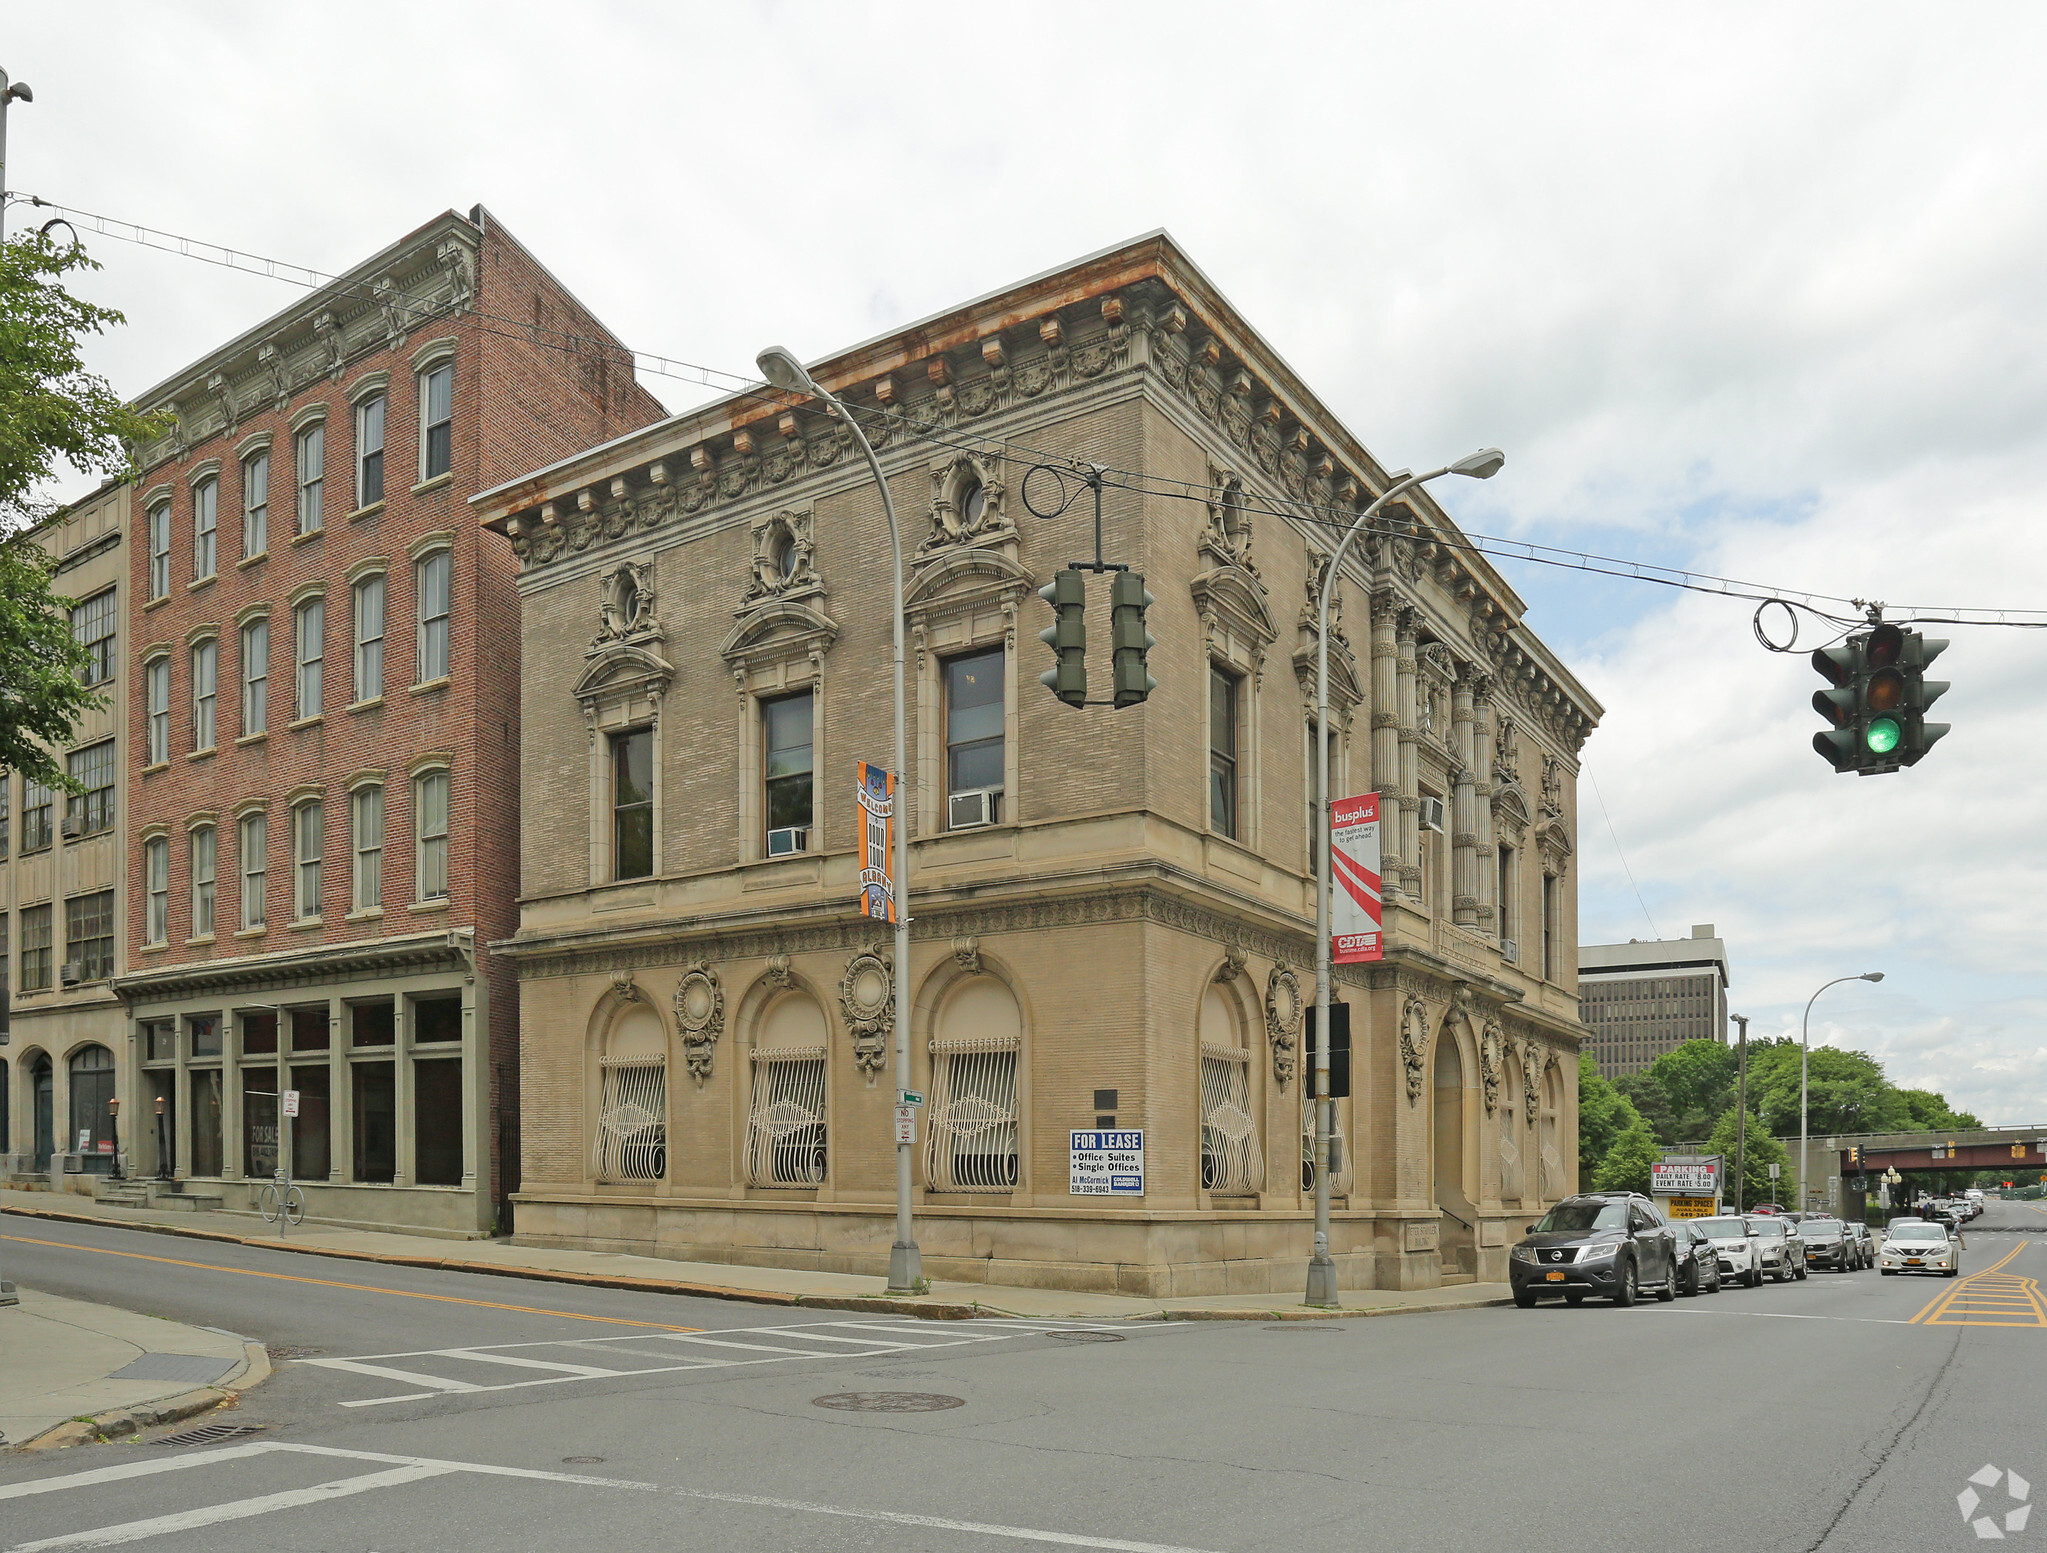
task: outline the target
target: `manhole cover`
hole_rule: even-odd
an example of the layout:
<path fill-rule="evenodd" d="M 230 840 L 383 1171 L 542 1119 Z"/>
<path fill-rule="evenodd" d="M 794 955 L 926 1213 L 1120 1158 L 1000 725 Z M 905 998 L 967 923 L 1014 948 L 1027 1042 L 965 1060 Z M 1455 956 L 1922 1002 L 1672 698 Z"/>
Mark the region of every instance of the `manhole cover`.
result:
<path fill-rule="evenodd" d="M 266 1354 L 273 1361 L 294 1361 L 322 1354 L 325 1350 L 316 1347 L 283 1345 L 266 1346 Z"/>
<path fill-rule="evenodd" d="M 586 1465 L 603 1464 L 606 1459 L 600 1456 L 588 1455 L 579 1455 L 560 1458 L 563 1464 Z"/>
<path fill-rule="evenodd" d="M 813 1405 L 836 1410 L 887 1413 L 935 1412 L 964 1406 L 965 1398 L 934 1393 L 881 1391 L 877 1392 L 852 1392 L 833 1394 L 813 1399 Z"/>
<path fill-rule="evenodd" d="M 236 1424 L 210 1424 L 151 1442 L 162 1446 L 181 1447 L 210 1445 L 261 1432 L 263 1426 Z"/>
<path fill-rule="evenodd" d="M 1124 1334 L 1083 1330 L 1052 1331 L 1048 1335 L 1057 1340 L 1068 1343 L 1092 1343 L 1121 1342 L 1127 1340 Z"/>
<path fill-rule="evenodd" d="M 1267 1326 L 1262 1329 L 1268 1332 L 1293 1333 L 1313 1333 L 1319 1335 L 1326 1335 L 1340 1330 L 1332 1326 L 1304 1322 Z"/>

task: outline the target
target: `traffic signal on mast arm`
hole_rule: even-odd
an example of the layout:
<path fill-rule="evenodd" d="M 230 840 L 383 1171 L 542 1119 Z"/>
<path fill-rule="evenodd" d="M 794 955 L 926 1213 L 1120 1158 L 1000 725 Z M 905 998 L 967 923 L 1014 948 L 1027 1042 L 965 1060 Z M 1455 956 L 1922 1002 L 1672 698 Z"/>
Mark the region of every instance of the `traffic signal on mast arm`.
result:
<path fill-rule="evenodd" d="M 1112 586 L 1113 704 L 1117 709 L 1144 702 L 1157 683 L 1148 673 L 1147 654 L 1155 639 L 1146 628 L 1146 610 L 1154 600 L 1145 587 L 1142 575 L 1129 571 L 1115 572 Z"/>
<path fill-rule="evenodd" d="M 1053 648 L 1055 655 L 1054 667 L 1043 674 L 1041 680 L 1060 701 L 1077 708 L 1087 703 L 1085 608 L 1085 582 L 1081 571 L 1068 567 L 1055 573 L 1051 582 L 1036 591 L 1055 609 L 1055 623 L 1041 633 L 1041 640 Z"/>
<path fill-rule="evenodd" d="M 1929 639 L 1914 630 L 1905 634 L 1900 664 L 1905 680 L 1905 696 L 1901 711 L 1901 758 L 1904 765 L 1915 765 L 1935 743 L 1949 731 L 1950 724 L 1926 721 L 1925 712 L 1949 687 L 1949 682 L 1927 680 L 1923 671 L 1950 645 L 1946 639 Z"/>
<path fill-rule="evenodd" d="M 1839 772 L 1882 775 L 1918 762 L 1934 742 L 1947 733 L 1950 725 L 1926 722 L 1924 711 L 1949 688 L 1947 682 L 1925 680 L 1923 669 L 1949 645 L 1890 623 L 1880 623 L 1836 646 L 1815 650 L 1810 661 L 1832 687 L 1815 693 L 1811 704 L 1832 726 L 1813 737 L 1814 748 Z"/>
<path fill-rule="evenodd" d="M 1832 687 L 1813 693 L 1812 706 L 1831 725 L 1813 737 L 1813 747 L 1831 764 L 1837 773 L 1861 769 L 1862 739 L 1860 728 L 1861 683 L 1867 678 L 1863 637 L 1852 637 L 1838 645 L 1814 650 L 1810 662 Z"/>

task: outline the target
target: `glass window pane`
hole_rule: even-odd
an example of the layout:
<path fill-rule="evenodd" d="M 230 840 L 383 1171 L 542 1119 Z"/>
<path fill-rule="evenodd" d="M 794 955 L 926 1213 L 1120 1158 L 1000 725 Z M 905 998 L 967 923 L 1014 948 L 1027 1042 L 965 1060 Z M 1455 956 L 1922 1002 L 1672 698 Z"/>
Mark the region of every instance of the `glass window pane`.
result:
<path fill-rule="evenodd" d="M 763 703 L 762 710 L 766 741 L 766 775 L 771 778 L 810 773 L 812 768 L 813 705 L 810 693 L 805 693 Z"/>

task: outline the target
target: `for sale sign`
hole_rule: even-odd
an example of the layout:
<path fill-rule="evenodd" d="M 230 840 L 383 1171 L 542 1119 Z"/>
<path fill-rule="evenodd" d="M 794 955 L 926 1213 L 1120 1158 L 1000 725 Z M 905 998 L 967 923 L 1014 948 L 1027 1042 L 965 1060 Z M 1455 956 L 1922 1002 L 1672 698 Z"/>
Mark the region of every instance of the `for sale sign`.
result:
<path fill-rule="evenodd" d="M 1144 1192 L 1144 1134 L 1141 1130 L 1071 1130 L 1070 1195 L 1120 1195 L 1141 1196 Z"/>
<path fill-rule="evenodd" d="M 1330 806 L 1332 893 L 1332 958 L 1335 963 L 1361 963 L 1382 959 L 1381 853 L 1379 831 L 1379 795 L 1375 793 L 1339 800 Z"/>

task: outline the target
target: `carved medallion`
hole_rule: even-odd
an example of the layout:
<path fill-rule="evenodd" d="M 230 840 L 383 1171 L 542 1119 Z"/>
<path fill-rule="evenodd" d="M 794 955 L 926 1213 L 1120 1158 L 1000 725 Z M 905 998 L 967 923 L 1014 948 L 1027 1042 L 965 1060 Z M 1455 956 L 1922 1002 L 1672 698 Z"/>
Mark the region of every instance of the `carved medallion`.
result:
<path fill-rule="evenodd" d="M 1405 1074 L 1407 1095 L 1411 1105 L 1418 1103 L 1423 1090 L 1429 1026 L 1429 1013 L 1426 1003 L 1418 996 L 1410 995 L 1404 1004 L 1401 1020 L 1400 1045 Z"/>
<path fill-rule="evenodd" d="M 717 973 L 700 957 L 685 967 L 674 996 L 674 1010 L 684 1045 L 687 1068 L 700 1089 L 711 1074 L 715 1045 L 723 1030 L 725 1001 Z"/>
<path fill-rule="evenodd" d="M 1268 976 L 1265 1004 L 1268 1035 L 1271 1046 L 1275 1080 L 1283 1090 L 1295 1074 L 1297 1046 L 1303 1023 L 1305 1005 L 1298 977 L 1294 970 L 1284 965 L 1275 965 Z"/>
<path fill-rule="evenodd" d="M 1532 1126 L 1538 1121 L 1541 1107 L 1541 1093 L 1545 1076 L 1545 1053 L 1542 1047 L 1534 1043 L 1528 1043 L 1523 1054 L 1524 1080 L 1524 1103 L 1527 1122 Z"/>
<path fill-rule="evenodd" d="M 851 1034 L 856 1065 L 872 1085 L 884 1062 L 888 1034 L 895 1021 L 895 993 L 892 958 L 883 953 L 878 944 L 867 943 L 849 960 L 841 984 L 842 1007 Z"/>
<path fill-rule="evenodd" d="M 978 974 L 981 969 L 981 962 L 978 937 L 970 933 L 953 937 L 951 948 L 954 961 L 968 974 Z"/>
<path fill-rule="evenodd" d="M 1481 1076 L 1485 1111 L 1489 1116 L 1497 1110 L 1501 1083 L 1504 1048 L 1504 1031 L 1497 1021 L 1489 1020 L 1484 1027 L 1480 1043 Z"/>

